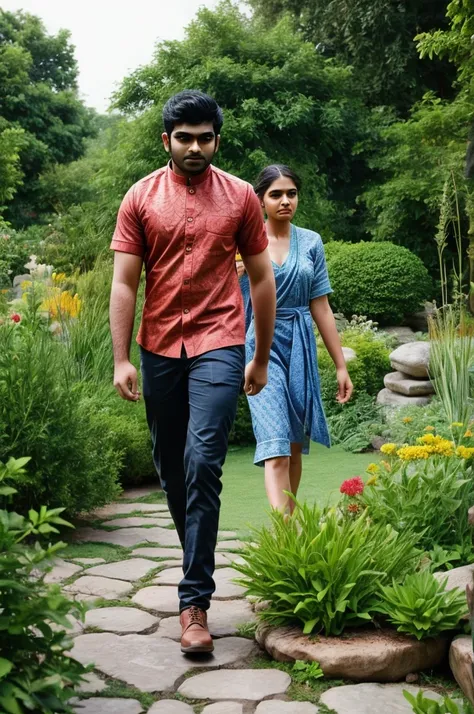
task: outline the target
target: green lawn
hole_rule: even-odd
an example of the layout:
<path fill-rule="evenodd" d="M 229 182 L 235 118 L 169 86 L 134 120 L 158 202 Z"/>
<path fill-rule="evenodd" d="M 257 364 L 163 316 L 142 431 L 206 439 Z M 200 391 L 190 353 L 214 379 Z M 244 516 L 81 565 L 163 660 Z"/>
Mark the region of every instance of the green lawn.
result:
<path fill-rule="evenodd" d="M 249 526 L 259 526 L 266 522 L 268 515 L 268 505 L 264 485 L 264 470 L 253 465 L 254 448 L 230 448 L 224 468 L 222 502 L 220 528 L 244 532 L 249 530 Z M 329 449 L 311 443 L 310 455 L 303 457 L 303 477 L 298 497 L 309 502 L 319 501 L 324 504 L 330 499 L 334 498 L 342 481 L 356 475 L 363 475 L 368 464 L 379 459 L 375 454 L 351 454 L 338 447 Z"/>

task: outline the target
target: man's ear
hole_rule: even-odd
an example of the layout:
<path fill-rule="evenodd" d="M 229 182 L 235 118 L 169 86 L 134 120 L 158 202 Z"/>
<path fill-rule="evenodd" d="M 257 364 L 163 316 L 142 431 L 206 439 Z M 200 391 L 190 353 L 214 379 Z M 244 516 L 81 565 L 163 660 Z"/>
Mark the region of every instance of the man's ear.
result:
<path fill-rule="evenodd" d="M 168 153 L 170 153 L 170 139 L 167 133 L 163 131 L 162 135 L 162 139 L 165 151 Z"/>
<path fill-rule="evenodd" d="M 220 146 L 220 135 L 218 135 L 216 136 L 215 153 L 219 152 L 218 151 Z"/>

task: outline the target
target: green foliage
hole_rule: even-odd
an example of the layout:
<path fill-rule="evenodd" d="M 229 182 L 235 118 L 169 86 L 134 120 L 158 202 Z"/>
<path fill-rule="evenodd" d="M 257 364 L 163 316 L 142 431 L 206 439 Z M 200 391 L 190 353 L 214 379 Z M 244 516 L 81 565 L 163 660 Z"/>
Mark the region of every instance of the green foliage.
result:
<path fill-rule="evenodd" d="M 253 430 L 251 416 L 246 395 L 244 394 L 240 394 L 238 400 L 236 418 L 232 427 L 229 438 L 229 443 L 241 446 L 243 446 L 255 443 L 255 438 Z"/>
<path fill-rule="evenodd" d="M 324 674 L 318 662 L 309 662 L 296 659 L 291 670 L 291 676 L 293 681 L 311 686 L 315 684 L 319 678 L 324 677 Z"/>
<path fill-rule="evenodd" d="M 376 523 L 389 524 L 395 529 L 402 530 L 406 528 L 418 535 L 418 543 L 425 551 L 430 551 L 437 545 L 460 553 L 462 564 L 473 560 L 472 531 L 466 516 L 468 510 L 474 501 L 474 483 L 472 477 L 472 467 L 462 459 L 443 457 L 438 459 L 433 457 L 424 461 L 408 462 L 395 461 L 392 465 L 391 471 L 381 470 L 376 485 L 366 488 L 361 498 L 367 509 L 367 513 Z"/>
<path fill-rule="evenodd" d="M 13 278 L 17 275 L 26 273 L 24 265 L 28 262 L 30 253 L 28 244 L 22 238 L 20 234 L 10 228 L 0 219 L 0 289 L 6 289 L 11 287 Z"/>
<path fill-rule="evenodd" d="M 412 706 L 414 714 L 473 714 L 474 710 L 470 704 L 459 707 L 457 703 L 447 696 L 440 702 L 428 697 L 420 690 L 416 697 L 409 692 L 405 691 L 403 693 L 405 698 Z"/>
<path fill-rule="evenodd" d="M 401 584 L 394 583 L 390 586 L 382 586 L 382 601 L 378 611 L 387 616 L 388 621 L 397 627 L 398 631 L 414 636 L 418 640 L 431 637 L 435 637 L 447 630 L 452 630 L 456 628 L 467 609 L 465 593 L 458 588 L 446 591 L 447 578 L 440 582 L 429 570 L 407 575 Z"/>
<path fill-rule="evenodd" d="M 438 434 L 446 438 L 452 438 L 450 426 L 446 421 L 440 402 L 435 397 L 429 405 L 422 407 L 403 407 L 393 412 L 386 413 L 386 422 L 385 427 L 380 429 L 380 433 L 391 442 L 406 444 L 404 443 L 413 444 L 426 427 L 430 427 Z"/>
<path fill-rule="evenodd" d="M 317 505 L 297 504 L 295 513 L 289 521 L 278 510 L 271 513 L 272 526 L 255 531 L 253 539 L 257 546 L 248 545 L 244 551 L 245 564 L 234 564 L 235 569 L 244 576 L 240 581 L 247 589 L 247 593 L 269 602 L 269 607 L 258 614 L 262 619 L 274 625 L 301 623 L 305 634 L 322 631 L 327 635 L 339 635 L 348 627 L 361 625 L 370 621 L 377 604 L 381 586 L 401 577 L 415 567 L 420 556 L 414 548 L 416 538 L 407 528 L 399 534 L 388 525 L 374 524 L 363 514 L 355 519 L 350 515 L 342 516 L 334 510 L 321 511 Z"/>
<path fill-rule="evenodd" d="M 84 606 L 68 600 L 63 596 L 58 585 L 47 586 L 42 579 L 52 559 L 65 544 L 60 542 L 43 546 L 40 541 L 42 536 L 59 533 L 57 526 L 65 527 L 70 525 L 60 517 L 63 508 L 49 510 L 43 507 L 38 511 L 30 510 L 27 518 L 8 510 L 0 510 L 0 653 L 0 709 L 7 714 L 24 714 L 31 711 L 46 714 L 58 712 L 74 712 L 67 703 L 74 693 L 74 687 L 80 684 L 87 669 L 66 654 L 71 649 L 73 641 L 66 631 L 71 628 L 70 617 L 84 620 Z M 3 500 L 15 493 L 15 488 L 4 484 L 22 479 L 27 458 L 11 459 L 5 464 L 0 461 L 0 496 Z"/>
<path fill-rule="evenodd" d="M 398 324 L 404 316 L 417 310 L 423 301 L 430 297 L 431 289 L 431 281 L 428 272 L 419 258 L 406 249 L 390 243 L 375 243 L 361 242 L 357 244 L 347 244 L 328 260 L 328 270 L 334 292 L 330 299 L 336 311 L 349 315 L 354 313 L 364 315 L 377 320 L 383 324 Z"/>
<path fill-rule="evenodd" d="M 376 405 L 374 397 L 362 392 L 351 400 L 347 405 L 337 405 L 328 418 L 328 424 L 333 446 L 339 444 L 346 450 L 354 453 L 366 450 L 370 446 L 373 434 L 382 419 L 380 407 Z"/>

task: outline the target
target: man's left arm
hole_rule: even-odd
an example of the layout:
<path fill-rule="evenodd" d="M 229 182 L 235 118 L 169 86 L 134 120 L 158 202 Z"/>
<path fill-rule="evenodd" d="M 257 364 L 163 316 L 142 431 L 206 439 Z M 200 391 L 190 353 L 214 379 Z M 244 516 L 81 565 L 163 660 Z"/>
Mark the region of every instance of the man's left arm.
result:
<path fill-rule="evenodd" d="M 259 393 L 267 383 L 268 362 L 273 338 L 276 307 L 276 291 L 274 275 L 268 251 L 266 248 L 264 251 L 254 255 L 241 256 L 249 278 L 251 298 L 255 324 L 255 352 L 252 361 L 247 364 L 245 375 L 245 383 L 244 390 L 250 397 Z"/>

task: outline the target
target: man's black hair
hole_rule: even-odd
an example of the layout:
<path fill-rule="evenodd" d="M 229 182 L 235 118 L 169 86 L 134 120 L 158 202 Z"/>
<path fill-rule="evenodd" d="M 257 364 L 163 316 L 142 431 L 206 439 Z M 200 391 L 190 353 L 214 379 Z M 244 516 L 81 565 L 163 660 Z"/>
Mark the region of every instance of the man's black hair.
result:
<path fill-rule="evenodd" d="M 163 109 L 163 120 L 166 133 L 170 136 L 174 128 L 177 124 L 186 123 L 194 125 L 208 122 L 212 122 L 215 134 L 219 136 L 223 123 L 223 114 L 222 110 L 213 98 L 198 90 L 184 90 L 171 97 L 166 103 Z"/>

